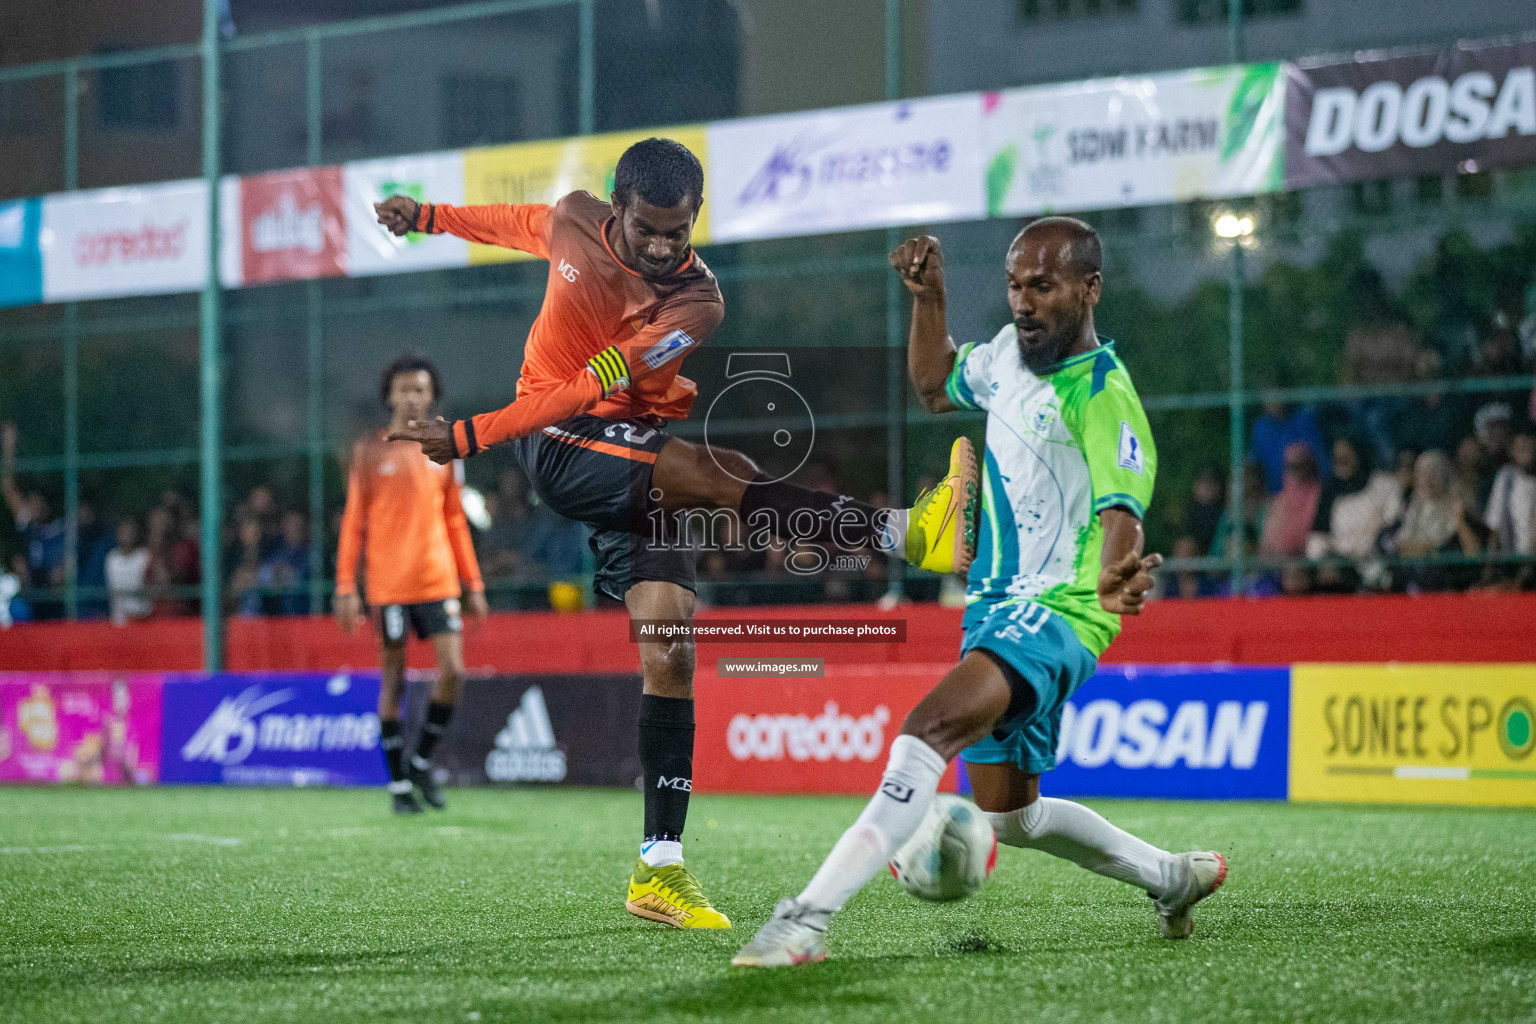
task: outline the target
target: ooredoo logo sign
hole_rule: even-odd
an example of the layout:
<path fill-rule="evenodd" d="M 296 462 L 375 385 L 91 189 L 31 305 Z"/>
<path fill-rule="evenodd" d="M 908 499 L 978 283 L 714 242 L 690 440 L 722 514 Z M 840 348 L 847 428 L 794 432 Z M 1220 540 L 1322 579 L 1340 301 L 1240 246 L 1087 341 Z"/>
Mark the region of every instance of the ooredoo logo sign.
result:
<path fill-rule="evenodd" d="M 240 184 L 241 244 L 242 275 L 245 284 L 338 276 L 345 273 L 346 235 L 342 209 L 342 170 L 339 166 L 276 172 L 242 179 Z"/>
<path fill-rule="evenodd" d="M 828 666 L 824 679 L 697 679 L 694 789 L 715 792 L 841 793 L 868 795 L 879 785 L 892 741 L 903 719 L 942 675 L 941 666 L 881 666 L 877 668 Z M 956 773 L 951 765 L 940 788 L 953 792 Z"/>
<path fill-rule="evenodd" d="M 1466 45 L 1428 55 L 1290 67 L 1287 100 L 1287 186 L 1296 187 L 1321 181 L 1375 178 L 1401 174 L 1483 170 L 1527 164 L 1536 157 L 1536 42 L 1507 45 Z"/>
<path fill-rule="evenodd" d="M 738 761 L 777 761 L 787 759 L 797 762 L 858 761 L 872 762 L 878 759 L 886 746 L 885 730 L 891 719 L 890 709 L 882 703 L 866 714 L 856 716 L 841 711 L 836 701 L 827 701 L 820 714 L 813 717 L 802 714 L 738 714 L 731 719 L 727 734 L 727 743 L 731 756 Z"/>
<path fill-rule="evenodd" d="M 38 243 L 42 256 L 43 300 L 52 301 L 119 295 L 168 293 L 201 289 L 207 273 L 207 187 L 201 180 L 52 195 L 44 197 Z"/>

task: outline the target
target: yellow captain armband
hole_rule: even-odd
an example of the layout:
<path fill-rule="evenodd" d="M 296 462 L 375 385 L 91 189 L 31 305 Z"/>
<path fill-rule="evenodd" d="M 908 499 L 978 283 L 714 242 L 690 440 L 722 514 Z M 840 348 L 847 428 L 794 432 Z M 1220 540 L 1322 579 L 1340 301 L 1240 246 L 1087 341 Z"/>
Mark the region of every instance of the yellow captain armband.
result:
<path fill-rule="evenodd" d="M 605 398 L 628 387 L 630 383 L 630 372 L 626 361 L 616 346 L 610 346 L 588 360 L 587 367 L 598 379 L 602 386 Z"/>

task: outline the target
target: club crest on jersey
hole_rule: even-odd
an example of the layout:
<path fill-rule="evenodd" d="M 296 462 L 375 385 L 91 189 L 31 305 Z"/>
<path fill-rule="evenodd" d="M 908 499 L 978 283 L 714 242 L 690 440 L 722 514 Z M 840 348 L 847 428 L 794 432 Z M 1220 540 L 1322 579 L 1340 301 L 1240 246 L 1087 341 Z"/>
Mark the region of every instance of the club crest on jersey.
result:
<path fill-rule="evenodd" d="M 1039 406 L 1035 409 L 1029 420 L 1032 430 L 1037 434 L 1044 436 L 1048 435 L 1051 426 L 1058 419 L 1058 409 L 1053 403 L 1047 403 Z"/>
<path fill-rule="evenodd" d="M 1120 427 L 1118 463 L 1119 467 L 1130 470 L 1138 475 L 1142 475 L 1144 470 L 1144 462 L 1141 443 L 1129 424 L 1122 420 Z"/>
<path fill-rule="evenodd" d="M 654 370 L 681 356 L 690 348 L 698 343 L 682 330 L 674 330 L 659 341 L 641 355 L 642 362 Z"/>

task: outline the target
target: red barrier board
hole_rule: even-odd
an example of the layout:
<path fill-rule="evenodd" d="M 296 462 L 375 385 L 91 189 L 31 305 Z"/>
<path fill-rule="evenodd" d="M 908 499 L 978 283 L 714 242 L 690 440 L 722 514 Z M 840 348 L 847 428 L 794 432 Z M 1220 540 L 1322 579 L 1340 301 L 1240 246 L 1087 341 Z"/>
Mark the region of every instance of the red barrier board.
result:
<path fill-rule="evenodd" d="M 1106 663 L 1283 664 L 1306 661 L 1351 662 L 1526 662 L 1536 648 L 1536 594 L 1281 598 L 1257 600 L 1159 601 L 1131 620 L 1103 659 Z M 503 613 L 465 632 L 466 661 L 470 667 L 505 674 L 634 672 L 639 666 L 637 647 L 629 641 L 627 615 L 620 609 L 577 614 Z M 202 630 L 197 619 L 159 619 L 117 627 L 105 622 L 23 624 L 0 632 L 0 670 L 61 670 L 168 671 L 201 669 Z M 761 645 L 748 641 L 708 645 L 707 657 L 824 657 L 828 665 L 944 663 L 958 657 L 961 611 L 932 605 L 911 605 L 883 611 L 867 604 L 708 609 L 700 618 L 826 618 L 906 621 L 905 642 L 841 644 L 814 643 Z M 367 629 L 348 637 L 328 618 L 229 619 L 227 668 L 239 671 L 324 671 L 378 666 L 379 642 Z M 412 643 L 408 663 L 423 670 L 433 664 L 429 646 Z"/>
<path fill-rule="evenodd" d="M 947 664 L 892 667 L 828 667 L 825 679 L 715 679 L 712 672 L 702 671 L 696 683 L 695 791 L 708 792 L 871 794 L 877 789 L 891 744 L 907 714 L 950 668 Z M 952 793 L 955 789 L 956 769 L 951 763 L 939 788 Z"/>

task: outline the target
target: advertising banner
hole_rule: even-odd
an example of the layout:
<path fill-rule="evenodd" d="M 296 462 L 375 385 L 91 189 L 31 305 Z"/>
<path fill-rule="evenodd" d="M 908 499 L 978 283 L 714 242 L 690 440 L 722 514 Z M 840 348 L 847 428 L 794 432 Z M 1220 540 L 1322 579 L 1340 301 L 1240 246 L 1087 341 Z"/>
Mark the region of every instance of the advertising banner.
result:
<path fill-rule="evenodd" d="M 1279 190 L 1283 185 L 1284 87 L 1278 63 L 1263 63 L 1209 68 L 1143 77 L 1095 80 L 1052 86 L 1019 88 L 985 95 L 981 125 L 985 151 L 986 216 L 1020 215 L 1185 201 L 1198 198 L 1246 195 Z"/>
<path fill-rule="evenodd" d="M 164 689 L 161 780 L 166 783 L 265 786 L 381 786 L 388 780 L 379 744 L 379 721 L 376 711 L 379 684 L 377 674 L 263 673 L 228 674 L 167 679 Z"/>
<path fill-rule="evenodd" d="M 952 665 L 939 665 L 827 666 L 825 679 L 709 679 L 702 672 L 696 682 L 695 790 L 721 792 L 871 794 L 878 787 L 891 744 L 906 716 Z M 939 788 L 954 792 L 957 769 L 951 763 Z"/>
<path fill-rule="evenodd" d="M 1285 799 L 1287 794 L 1287 742 L 1290 705 L 1288 668 L 1215 668 L 1184 666 L 1103 666 L 1064 706 L 1058 744 L 1056 771 L 1043 775 L 1040 786 L 1047 795 L 1206 799 Z"/>
<path fill-rule="evenodd" d="M 102 785 L 140 785 L 156 783 L 159 773 L 162 699 L 162 677 L 150 674 L 64 673 L 0 673 L 0 782 L 36 782 Z"/>
<path fill-rule="evenodd" d="M 0 308 L 35 304 L 42 301 L 42 264 L 39 240 L 41 225 L 41 199 L 30 198 L 0 202 Z"/>
<path fill-rule="evenodd" d="M 500 676 L 466 680 L 464 696 L 435 759 L 456 784 L 513 783 L 566 783 L 579 785 L 632 787 L 640 774 L 637 728 L 642 682 L 638 674 Z"/>
<path fill-rule="evenodd" d="M 452 236 L 411 233 L 402 238 L 392 235 L 377 223 L 373 205 L 396 193 L 422 202 L 464 203 L 464 155 L 458 151 L 354 162 L 343 165 L 342 178 L 346 232 L 346 269 L 351 277 L 463 266 L 469 263 L 468 243 Z"/>
<path fill-rule="evenodd" d="M 341 167 L 328 167 L 293 169 L 240 178 L 237 193 L 226 187 L 221 193 L 221 218 L 224 235 L 229 241 L 221 250 L 221 277 L 228 286 L 340 276 L 346 272 L 347 237 L 343 217 Z"/>
<path fill-rule="evenodd" d="M 1536 41 L 1505 43 L 1463 43 L 1435 53 L 1406 56 L 1370 54 L 1344 62 L 1303 61 L 1288 66 L 1286 186 L 1299 189 L 1316 183 L 1525 166 L 1536 161 Z"/>
<path fill-rule="evenodd" d="M 201 290 L 208 270 L 208 193 L 203 180 L 186 181 L 49 195 L 43 198 L 39 242 L 42 255 L 43 299 L 48 302 L 116 296 L 171 293 Z"/>
<path fill-rule="evenodd" d="M 1536 665 L 1445 665 L 1423 664 L 1361 665 L 1298 665 L 1293 669 L 1290 792 L 1292 800 L 1536 806 Z"/>
<path fill-rule="evenodd" d="M 984 216 L 980 140 L 981 95 L 966 95 L 849 107 L 713 123 L 708 126 L 709 176 L 707 187 L 713 205 L 711 237 L 720 242 L 791 236 L 896 225 L 978 219 Z"/>
<path fill-rule="evenodd" d="M 718 187 L 712 182 L 710 166 L 706 158 L 704 126 L 682 126 L 469 149 L 464 152 L 464 203 L 469 204 L 512 203 L 553 203 L 572 191 L 586 190 L 606 201 L 612 190 L 613 176 L 619 157 L 632 143 L 657 135 L 673 139 L 687 147 L 705 164 L 707 198 L 694 230 L 693 241 L 701 245 L 711 241 L 711 202 Z M 473 243 L 469 248 L 471 264 L 503 262 L 533 258 L 517 251 Z"/>

